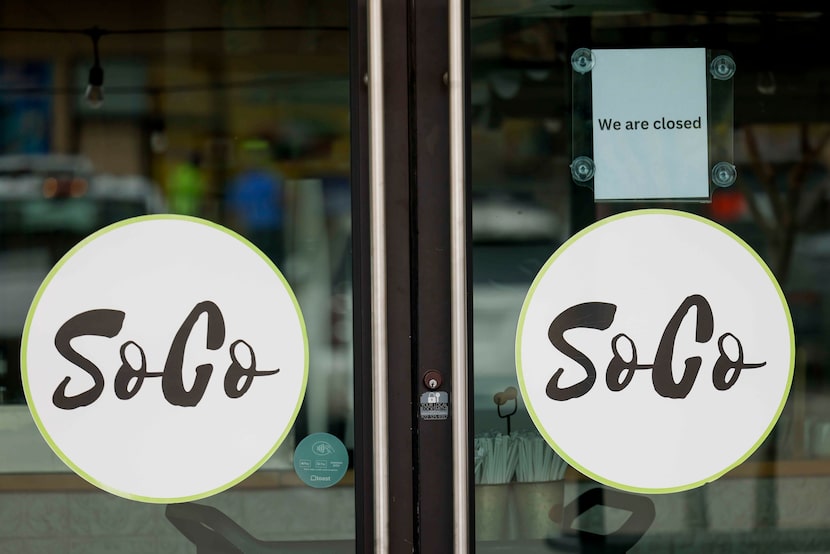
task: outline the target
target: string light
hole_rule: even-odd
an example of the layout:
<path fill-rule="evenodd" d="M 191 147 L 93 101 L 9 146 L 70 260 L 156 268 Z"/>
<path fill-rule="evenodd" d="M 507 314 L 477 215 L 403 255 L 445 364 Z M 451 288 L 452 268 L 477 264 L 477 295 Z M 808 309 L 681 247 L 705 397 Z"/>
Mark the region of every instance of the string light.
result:
<path fill-rule="evenodd" d="M 105 35 L 127 35 L 150 34 L 220 32 L 224 33 L 233 32 L 251 32 L 274 31 L 301 32 L 307 31 L 348 32 L 348 27 L 344 26 L 265 25 L 261 26 L 234 26 L 163 28 L 147 28 L 107 30 L 96 27 L 87 29 L 71 28 L 0 27 L 0 32 L 7 33 L 79 34 L 87 35 L 91 40 L 93 47 L 93 66 L 89 69 L 88 84 L 84 92 L 84 97 L 91 108 L 97 109 L 103 104 L 104 98 L 103 86 L 104 72 L 101 66 L 98 48 L 99 39 Z M 4 89 L 0 86 L 0 92 L 11 93 L 31 93 L 44 92 L 46 89 Z M 170 92 L 184 92 L 189 89 L 206 87 L 171 87 Z M 229 88 L 236 85 L 231 84 Z"/>

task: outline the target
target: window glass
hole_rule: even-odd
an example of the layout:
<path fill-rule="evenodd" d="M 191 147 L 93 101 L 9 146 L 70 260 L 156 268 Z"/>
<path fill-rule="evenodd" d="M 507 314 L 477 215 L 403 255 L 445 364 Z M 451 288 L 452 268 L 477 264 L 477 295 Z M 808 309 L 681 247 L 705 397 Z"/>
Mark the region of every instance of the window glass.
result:
<path fill-rule="evenodd" d="M 233 522 L 245 531 L 241 541 L 354 540 L 354 480 L 351 470 L 335 487 L 316 489 L 304 485 L 294 472 L 292 454 L 298 442 L 311 433 L 332 433 L 353 452 L 353 404 L 348 29 L 348 4 L 311 1 L 235 2 L 168 1 L 121 2 L 116 6 L 51 1 L 0 6 L 0 445 L 0 552 L 188 552 L 201 551 Z M 80 240 L 104 226 L 136 216 L 162 213 L 185 214 L 225 225 L 251 241 L 277 265 L 293 289 L 304 316 L 311 354 L 306 400 L 287 439 L 262 468 L 234 488 L 201 501 L 167 507 L 130 501 L 97 490 L 70 471 L 53 453 L 38 432 L 27 407 L 20 375 L 20 344 L 26 315 L 37 289 L 52 266 Z"/>
<path fill-rule="evenodd" d="M 473 287 L 476 541 L 479 547 L 571 551 L 603 545 L 609 551 L 650 552 L 731 550 L 735 552 L 822 551 L 830 548 L 826 495 L 830 471 L 828 462 L 827 335 L 827 194 L 828 132 L 824 92 L 828 64 L 814 56 L 805 64 L 792 64 L 787 45 L 818 49 L 827 30 L 826 15 L 819 10 L 726 11 L 708 12 L 686 1 L 655 8 L 625 1 L 608 12 L 598 5 L 538 4 L 506 7 L 493 2 L 471 2 L 471 112 L 473 212 Z M 728 228 L 758 252 L 780 283 L 790 308 L 795 331 L 796 361 L 792 390 L 776 427 L 751 457 L 718 480 L 686 492 L 637 496 L 600 485 L 555 458 L 545 475 L 529 475 L 517 445 L 533 443 L 547 449 L 518 393 L 514 345 L 521 306 L 534 278 L 550 255 L 576 232 L 607 216 L 638 208 L 668 208 L 698 214 Z M 735 185 L 714 191 L 711 202 L 594 202 L 592 191 L 571 180 L 573 99 L 571 54 L 578 48 L 696 47 L 730 51 L 738 68 L 734 78 L 734 159 L 738 176 Z"/>

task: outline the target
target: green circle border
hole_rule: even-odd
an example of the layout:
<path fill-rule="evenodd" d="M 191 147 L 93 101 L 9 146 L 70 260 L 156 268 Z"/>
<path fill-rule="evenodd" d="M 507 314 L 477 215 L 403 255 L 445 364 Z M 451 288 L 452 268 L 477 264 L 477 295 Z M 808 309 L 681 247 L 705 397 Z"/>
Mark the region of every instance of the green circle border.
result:
<path fill-rule="evenodd" d="M 281 446 L 293 427 L 305 397 L 309 373 L 309 342 L 305 322 L 297 299 L 287 280 L 271 259 L 245 237 L 219 224 L 197 217 L 175 214 L 154 214 L 128 218 L 105 227 L 86 237 L 69 250 L 51 269 L 38 289 L 28 312 L 22 337 L 20 357 L 22 382 L 28 407 L 41 434 L 52 449 L 64 463 L 83 479 L 100 489 L 125 499 L 157 504 L 183 503 L 203 499 L 225 491 L 240 483 L 258 470 Z M 26 357 L 31 322 L 40 300 L 51 281 L 74 254 L 96 239 L 112 231 L 122 227 L 151 220 L 178 220 L 206 226 L 225 233 L 238 241 L 253 251 L 268 265 L 281 281 L 295 308 L 302 333 L 304 345 L 304 364 L 302 384 L 299 397 L 285 430 L 267 454 L 242 475 L 224 484 L 204 492 L 184 497 L 150 497 L 128 493 L 102 483 L 84 471 L 65 455 L 52 439 L 35 408 L 29 386 L 29 376 Z"/>
<path fill-rule="evenodd" d="M 575 234 L 554 252 L 539 271 L 533 281 L 526 296 L 520 313 L 515 344 L 515 359 L 519 384 L 529 414 L 537 429 L 553 449 L 570 465 L 591 479 L 605 485 L 629 492 L 648 494 L 664 494 L 687 491 L 714 481 L 738 466 L 753 454 L 767 438 L 777 423 L 788 399 L 793 381 L 795 362 L 795 336 L 791 314 L 784 294 L 775 276 L 758 253 L 736 234 L 710 219 L 694 214 L 677 210 L 655 208 L 634 210 L 610 216 L 596 222 Z M 708 477 L 695 482 L 668 488 L 649 488 L 632 486 L 610 480 L 585 468 L 571 457 L 551 438 L 529 400 L 524 380 L 521 359 L 521 342 L 526 315 L 531 301 L 536 289 L 550 267 L 564 251 L 592 231 L 609 223 L 622 219 L 642 215 L 663 215 L 687 218 L 708 225 L 733 239 L 753 256 L 768 276 L 779 296 L 787 320 L 790 346 L 790 360 L 787 383 L 782 399 L 775 414 L 767 428 L 755 444 L 732 464 Z"/>

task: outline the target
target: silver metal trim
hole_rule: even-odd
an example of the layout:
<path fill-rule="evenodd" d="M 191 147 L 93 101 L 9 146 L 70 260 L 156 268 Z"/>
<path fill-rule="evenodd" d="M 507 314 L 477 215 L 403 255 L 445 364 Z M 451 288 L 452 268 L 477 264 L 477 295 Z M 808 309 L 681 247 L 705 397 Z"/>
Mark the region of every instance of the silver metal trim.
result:
<path fill-rule="evenodd" d="M 454 554 L 464 554 L 468 552 L 469 536 L 468 436 L 467 325 L 466 222 L 465 171 L 464 86 L 464 21 L 463 0 L 449 0 L 449 70 L 448 74 L 450 127 L 450 193 L 451 311 L 452 385 L 454 400 L 452 404 L 453 474 Z"/>
<path fill-rule="evenodd" d="M 371 330 L 372 338 L 372 370 L 373 456 L 374 553 L 387 554 L 389 550 L 389 473 L 387 464 L 388 456 L 388 406 L 387 402 L 388 378 L 387 316 L 385 215 L 384 115 L 383 86 L 382 0 L 368 0 L 367 7 L 368 49 L 369 62 L 368 95 L 369 108 L 370 220 L 371 296 L 372 318 Z"/>

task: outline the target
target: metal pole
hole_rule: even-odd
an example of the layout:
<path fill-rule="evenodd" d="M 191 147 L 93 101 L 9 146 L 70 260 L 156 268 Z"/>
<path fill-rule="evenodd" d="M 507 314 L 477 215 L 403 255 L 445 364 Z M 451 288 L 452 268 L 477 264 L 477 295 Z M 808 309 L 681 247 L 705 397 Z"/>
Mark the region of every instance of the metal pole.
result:
<path fill-rule="evenodd" d="M 389 550 L 389 523 L 388 494 L 389 484 L 388 465 L 388 409 L 387 400 L 388 382 L 386 264 L 385 218 L 384 133 L 382 22 L 382 0 L 368 0 L 368 47 L 369 63 L 368 86 L 369 113 L 370 205 L 370 234 L 372 333 L 372 377 L 374 386 L 372 391 L 373 439 L 374 550 L 375 554 L 387 554 Z"/>
<path fill-rule="evenodd" d="M 463 0 L 449 0 L 449 68 L 448 77 L 450 117 L 450 197 L 451 303 L 452 363 L 452 385 L 454 400 L 452 404 L 453 464 L 454 554 L 467 554 L 469 541 L 468 428 L 467 292 L 466 253 L 465 143 L 464 110 L 464 18 Z"/>

